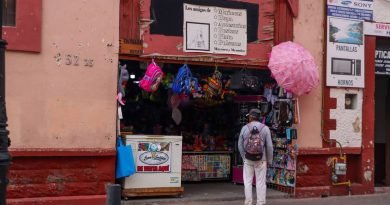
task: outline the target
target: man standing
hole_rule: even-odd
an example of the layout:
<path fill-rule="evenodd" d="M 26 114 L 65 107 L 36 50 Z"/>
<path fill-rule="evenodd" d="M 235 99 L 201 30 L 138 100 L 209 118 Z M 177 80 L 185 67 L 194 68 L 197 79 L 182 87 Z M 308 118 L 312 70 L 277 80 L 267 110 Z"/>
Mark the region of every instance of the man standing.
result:
<path fill-rule="evenodd" d="M 249 123 L 242 127 L 239 138 L 238 145 L 239 151 L 244 163 L 244 167 L 243 174 L 245 190 L 245 205 L 252 205 L 252 186 L 254 174 L 256 177 L 256 185 L 257 201 L 257 205 L 264 205 L 266 202 L 266 179 L 267 163 L 269 166 L 272 162 L 273 156 L 273 148 L 271 136 L 269 128 L 265 125 L 259 122 L 260 114 L 260 110 L 256 109 L 251 109 L 247 116 L 249 117 Z"/>

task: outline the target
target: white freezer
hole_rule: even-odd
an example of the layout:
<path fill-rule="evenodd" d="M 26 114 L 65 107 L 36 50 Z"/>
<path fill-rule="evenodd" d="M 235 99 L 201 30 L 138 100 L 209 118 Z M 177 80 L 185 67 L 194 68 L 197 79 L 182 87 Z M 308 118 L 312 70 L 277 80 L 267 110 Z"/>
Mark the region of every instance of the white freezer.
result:
<path fill-rule="evenodd" d="M 126 135 L 126 145 L 130 144 L 133 150 L 133 154 L 137 172 L 133 175 L 124 179 L 123 185 L 123 189 L 146 188 L 178 187 L 181 187 L 181 175 L 182 153 L 182 136 L 139 135 Z"/>

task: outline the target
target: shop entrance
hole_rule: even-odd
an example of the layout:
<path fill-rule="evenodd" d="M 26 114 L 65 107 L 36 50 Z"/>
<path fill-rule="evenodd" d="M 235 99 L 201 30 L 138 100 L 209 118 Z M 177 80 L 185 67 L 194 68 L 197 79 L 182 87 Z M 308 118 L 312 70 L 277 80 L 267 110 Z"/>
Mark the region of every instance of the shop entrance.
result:
<path fill-rule="evenodd" d="M 376 75 L 375 101 L 375 182 L 376 186 L 390 186 L 390 128 L 389 130 L 390 124 L 390 76 Z"/>
<path fill-rule="evenodd" d="M 390 49 L 390 38 L 377 37 L 376 50 L 376 68 L 375 101 L 375 186 L 390 186 L 390 63 L 389 59 Z"/>
<path fill-rule="evenodd" d="M 122 61 L 120 65 L 125 66 L 130 77 L 126 83 L 123 100 L 124 104 L 121 108 L 120 132 L 125 139 L 133 142 L 132 146 L 135 151 L 137 170 L 136 176 L 149 176 L 136 182 L 142 183 L 143 188 L 161 183 L 156 187 L 173 186 L 181 183 L 188 187 L 187 191 L 197 189 L 205 190 L 209 187 L 221 186 L 219 190 L 227 189 L 226 182 L 232 186 L 242 186 L 242 160 L 237 148 L 239 134 L 242 126 L 247 123 L 247 115 L 250 109 L 255 108 L 261 110 L 261 121 L 270 127 L 274 147 L 273 162 L 267 173 L 268 186 L 278 191 L 293 195 L 295 187 L 296 170 L 297 131 L 293 126 L 299 122 L 298 103 L 292 94 L 284 90 L 277 85 L 268 69 L 242 69 L 211 66 L 188 65 L 193 77 L 191 92 L 183 94 L 176 94 L 173 84 L 174 80 L 181 72 L 182 64 L 159 63 L 165 75 L 157 90 L 153 92 L 146 92 L 140 88 L 140 81 L 144 75 L 148 66 L 146 62 L 132 61 Z M 152 161 L 148 162 L 143 162 L 140 157 L 147 155 L 149 151 L 147 147 L 155 144 L 155 149 L 164 149 L 160 153 L 165 160 L 163 164 L 151 165 Z M 175 149 L 179 144 L 174 136 L 182 137 L 182 150 Z M 243 195 L 243 187 L 237 189 L 233 187 L 232 190 L 239 190 L 239 195 Z M 245 85 L 241 83 L 243 76 L 246 78 Z M 144 181 L 152 179 L 151 183 Z M 180 169 L 175 168 L 179 163 Z M 131 191 L 138 188 L 133 186 Z M 132 186 L 130 181 L 126 185 Z M 160 142 L 163 137 L 165 142 Z M 153 158 L 152 153 L 149 158 Z M 187 86 L 186 82 L 182 84 Z"/>

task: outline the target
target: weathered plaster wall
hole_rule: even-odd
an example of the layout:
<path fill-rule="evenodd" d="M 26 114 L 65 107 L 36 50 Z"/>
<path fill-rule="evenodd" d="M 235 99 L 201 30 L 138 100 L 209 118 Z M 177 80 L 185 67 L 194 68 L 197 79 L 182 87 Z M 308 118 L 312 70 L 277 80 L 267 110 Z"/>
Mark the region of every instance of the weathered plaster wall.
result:
<path fill-rule="evenodd" d="M 11 148 L 113 148 L 115 143 L 116 127 L 116 104 L 115 100 L 118 56 L 119 16 L 119 0 L 43 0 L 42 27 L 42 53 L 6 52 L 6 92 L 9 129 L 12 142 Z"/>
<path fill-rule="evenodd" d="M 374 21 L 379 22 L 390 22 L 390 17 L 389 13 L 390 9 L 390 0 L 375 0 L 374 3 Z"/>
<path fill-rule="evenodd" d="M 325 16 L 324 10 L 325 2 L 324 0 L 299 0 L 299 16 L 294 21 L 294 41 L 302 45 L 311 52 L 315 59 L 319 68 L 321 81 L 322 81 L 323 58 L 324 28 L 323 24 Z M 299 97 L 301 123 L 298 126 L 298 142 L 301 147 L 322 147 L 321 130 L 321 121 L 322 91 L 321 87 L 322 82 L 320 82 L 319 86 L 308 95 Z"/>
<path fill-rule="evenodd" d="M 341 143 L 343 147 L 361 147 L 362 143 L 362 111 L 363 91 L 360 89 L 347 89 L 335 88 L 330 90 L 330 98 L 337 98 L 337 109 L 330 109 L 330 118 L 336 120 L 336 130 L 330 130 L 330 139 L 334 139 Z M 355 109 L 345 109 L 345 98 L 346 94 L 355 94 L 356 96 Z"/>

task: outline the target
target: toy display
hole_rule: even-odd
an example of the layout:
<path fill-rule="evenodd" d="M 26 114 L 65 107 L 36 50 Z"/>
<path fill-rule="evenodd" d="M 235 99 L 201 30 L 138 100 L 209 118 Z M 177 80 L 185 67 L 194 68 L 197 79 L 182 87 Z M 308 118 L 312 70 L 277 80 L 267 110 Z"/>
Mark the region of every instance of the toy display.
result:
<path fill-rule="evenodd" d="M 182 170 L 182 181 L 198 181 L 214 179 L 225 179 L 225 180 L 230 178 L 230 169 L 231 159 L 229 154 L 199 154 L 194 153 L 190 154 L 184 154 L 182 158 L 183 163 Z"/>

